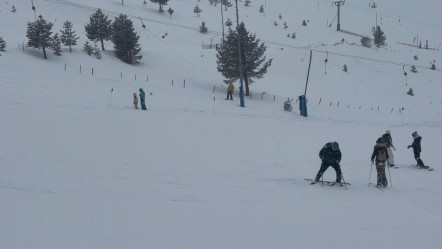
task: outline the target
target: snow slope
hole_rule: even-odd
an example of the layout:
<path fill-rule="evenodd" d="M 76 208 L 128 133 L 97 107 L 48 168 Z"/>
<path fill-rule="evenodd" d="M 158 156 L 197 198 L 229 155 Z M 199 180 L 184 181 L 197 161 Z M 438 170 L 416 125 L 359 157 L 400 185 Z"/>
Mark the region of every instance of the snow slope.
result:
<path fill-rule="evenodd" d="M 218 42 L 222 36 L 219 7 L 210 6 L 207 1 L 173 0 L 168 4 L 176 11 L 172 17 L 156 13 L 158 7 L 150 2 L 144 7 L 141 1 L 96 0 L 33 0 L 38 13 L 54 23 L 54 30 L 60 30 L 65 20 L 71 20 L 81 39 L 71 54 L 66 47 L 61 58 L 50 53 L 45 61 L 41 51 L 17 46 L 26 41 L 26 23 L 36 18 L 28 1 L 0 0 L 0 34 L 8 43 L 7 51 L 0 55 L 0 196 L 0 240 L 3 248 L 73 248 L 202 248 L 384 248 L 438 248 L 442 242 L 442 195 L 441 169 L 437 162 L 442 138 L 442 101 L 441 70 L 429 70 L 433 59 L 439 69 L 442 52 L 401 45 L 397 42 L 412 44 L 416 35 L 436 49 L 442 40 L 442 18 L 438 12 L 442 6 L 441 1 L 377 1 L 378 9 L 368 8 L 369 1 L 347 1 L 342 10 L 341 29 L 369 36 L 378 12 L 378 22 L 386 32 L 388 47 L 377 50 L 360 47 L 359 38 L 335 31 L 336 19 L 331 28 L 326 27 L 338 10 L 328 1 L 253 1 L 250 8 L 240 5 L 239 13 L 247 28 L 268 44 L 267 56 L 274 60 L 268 74 L 251 85 L 252 98 L 246 97 L 246 108 L 240 108 L 237 90 L 232 101 L 226 101 L 223 78 L 216 70 L 216 50 L 202 50 L 200 45 Z M 82 28 L 98 6 L 113 18 L 114 13 L 124 13 L 132 17 L 140 37 L 143 57 L 141 65 L 127 65 L 112 56 L 112 44 L 108 41 L 101 61 L 86 55 L 82 49 L 86 37 Z M 392 131 L 397 169 L 389 169 L 392 187 L 383 192 L 367 185 L 375 180 L 375 170 L 370 174 L 370 158 L 374 142 L 387 129 Z M 318 151 L 328 141 L 338 141 L 343 153 L 342 170 L 349 187 L 310 185 L 303 178 L 313 178 L 320 166 Z M 283 100 L 304 94 L 310 48 L 314 51 L 307 95 L 309 118 L 299 117 L 296 102 L 292 113 L 282 111 Z M 418 170 L 410 166 L 415 163 L 411 150 L 405 149 L 412 141 L 411 133 L 416 130 L 422 135 L 423 161 L 436 169 L 432 172 Z M 133 110 L 131 95 L 141 87 L 147 92 L 148 111 Z M 197 30 L 203 20 L 211 32 L 202 36 Z M 196 3 L 204 10 L 198 19 L 192 11 Z M 329 168 L 323 179 L 333 180 L 336 174 Z M 230 8 L 223 18 L 234 20 L 234 8 Z M 418 67 L 418 74 L 409 72 L 412 63 Z M 260 4 L 265 5 L 265 16 L 257 11 Z M 404 94 L 411 86 L 415 97 Z M 341 70 L 345 63 L 350 70 L 346 73 Z M 308 27 L 301 26 L 302 20 L 308 20 Z M 294 31 L 297 39 L 286 38 Z M 140 21 L 141 17 L 147 28 L 142 30 Z M 9 12 L 13 4 L 17 9 L 16 13 Z M 407 70 L 407 83 L 402 70 Z M 290 28 L 283 29 L 284 20 Z"/>

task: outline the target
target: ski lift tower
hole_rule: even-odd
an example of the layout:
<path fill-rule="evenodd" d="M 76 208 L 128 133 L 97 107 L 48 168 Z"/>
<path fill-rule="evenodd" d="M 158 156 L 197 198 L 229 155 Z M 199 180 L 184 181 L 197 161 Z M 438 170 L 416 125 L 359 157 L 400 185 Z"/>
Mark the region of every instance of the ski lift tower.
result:
<path fill-rule="evenodd" d="M 340 1 L 336 1 L 332 3 L 337 6 L 337 19 L 338 17 L 337 26 L 337 31 L 340 31 L 340 7 L 344 5 L 345 1 L 346 0 L 338 0 Z"/>

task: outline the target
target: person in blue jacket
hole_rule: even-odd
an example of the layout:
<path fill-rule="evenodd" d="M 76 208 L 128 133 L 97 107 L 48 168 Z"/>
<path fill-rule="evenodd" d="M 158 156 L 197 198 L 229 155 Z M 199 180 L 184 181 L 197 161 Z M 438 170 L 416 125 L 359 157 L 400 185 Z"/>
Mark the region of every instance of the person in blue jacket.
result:
<path fill-rule="evenodd" d="M 145 97 L 145 93 L 143 89 L 141 87 L 139 90 L 139 94 L 141 106 L 142 110 L 146 110 Z"/>

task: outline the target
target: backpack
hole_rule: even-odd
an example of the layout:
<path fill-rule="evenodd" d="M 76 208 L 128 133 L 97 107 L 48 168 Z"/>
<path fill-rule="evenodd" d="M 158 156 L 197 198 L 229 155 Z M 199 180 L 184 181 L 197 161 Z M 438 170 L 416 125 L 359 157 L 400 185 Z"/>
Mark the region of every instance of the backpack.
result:
<path fill-rule="evenodd" d="M 379 148 L 377 158 L 378 161 L 385 161 L 387 158 L 387 152 L 385 148 Z"/>

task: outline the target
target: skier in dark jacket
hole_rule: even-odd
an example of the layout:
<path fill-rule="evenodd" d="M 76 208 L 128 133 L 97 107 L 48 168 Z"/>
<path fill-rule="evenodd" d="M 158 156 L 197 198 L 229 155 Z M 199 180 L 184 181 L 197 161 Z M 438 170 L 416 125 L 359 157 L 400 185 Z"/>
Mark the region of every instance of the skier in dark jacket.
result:
<path fill-rule="evenodd" d="M 388 184 L 385 172 L 385 166 L 387 159 L 388 161 L 389 156 L 387 148 L 387 145 L 383 139 L 384 138 L 379 138 L 376 142 L 371 158 L 372 165 L 376 161 L 377 179 L 377 187 L 380 188 L 386 188 Z"/>
<path fill-rule="evenodd" d="M 342 154 L 339 148 L 339 144 L 336 142 L 329 142 L 320 150 L 319 155 L 322 161 L 321 166 L 316 176 L 315 181 L 315 182 L 319 181 L 323 174 L 327 169 L 327 168 L 331 166 L 336 172 L 336 183 L 340 183 L 342 179 L 342 174 L 341 169 L 339 164 L 341 160 Z"/>
<path fill-rule="evenodd" d="M 141 87 L 139 90 L 139 94 L 141 105 L 142 110 L 146 110 L 145 99 L 145 93 L 143 89 Z"/>
<path fill-rule="evenodd" d="M 412 147 L 413 149 L 414 156 L 417 162 L 417 166 L 421 168 L 428 169 L 429 167 L 430 166 L 425 166 L 423 162 L 420 157 L 421 149 L 421 142 L 422 138 L 416 131 L 412 133 L 413 140 L 414 139 L 412 144 L 407 147 L 408 148 Z"/>

